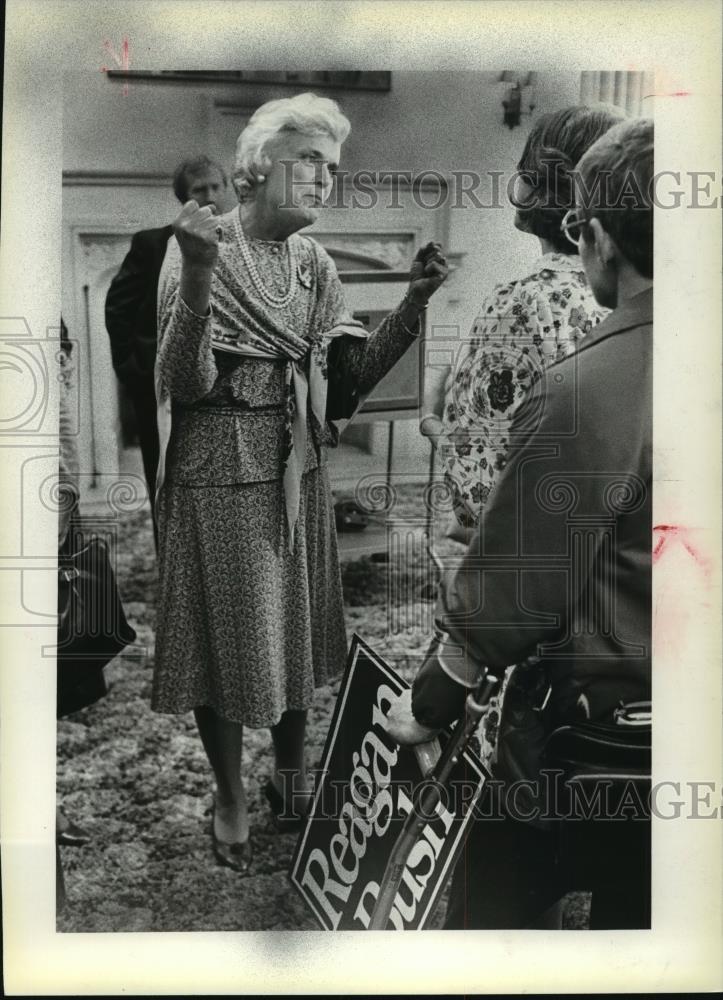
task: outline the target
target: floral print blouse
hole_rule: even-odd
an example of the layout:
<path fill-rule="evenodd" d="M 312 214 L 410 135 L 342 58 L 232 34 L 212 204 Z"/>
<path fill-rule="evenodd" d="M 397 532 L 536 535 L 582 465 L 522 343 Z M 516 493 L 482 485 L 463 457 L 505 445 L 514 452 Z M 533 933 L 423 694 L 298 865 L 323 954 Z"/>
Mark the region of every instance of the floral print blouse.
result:
<path fill-rule="evenodd" d="M 439 441 L 439 451 L 445 470 L 445 478 L 452 491 L 455 513 L 460 524 L 467 527 L 475 526 L 506 462 L 512 418 L 524 400 L 534 418 L 534 403 L 544 369 L 575 351 L 578 343 L 608 312 L 595 302 L 579 257 L 552 252 L 539 257 L 528 277 L 497 286 L 487 299 L 473 325 L 469 341 L 461 346 L 452 374 L 448 380 L 442 417 L 444 429 Z"/>

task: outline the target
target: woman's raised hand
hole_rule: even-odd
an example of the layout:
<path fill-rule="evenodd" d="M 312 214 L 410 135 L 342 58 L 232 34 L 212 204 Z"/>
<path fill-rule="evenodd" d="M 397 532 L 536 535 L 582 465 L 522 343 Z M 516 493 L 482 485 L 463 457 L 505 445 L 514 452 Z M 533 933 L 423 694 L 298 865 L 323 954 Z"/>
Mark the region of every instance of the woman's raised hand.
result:
<path fill-rule="evenodd" d="M 415 304 L 424 305 L 428 300 L 447 278 L 449 271 L 446 260 L 442 252 L 441 244 L 437 242 L 429 242 L 418 251 L 411 266 L 408 296 Z"/>
<path fill-rule="evenodd" d="M 173 230 L 180 247 L 185 263 L 212 270 L 218 257 L 220 237 L 220 229 L 217 217 L 210 206 L 200 207 L 194 199 L 184 204 L 173 224 Z"/>

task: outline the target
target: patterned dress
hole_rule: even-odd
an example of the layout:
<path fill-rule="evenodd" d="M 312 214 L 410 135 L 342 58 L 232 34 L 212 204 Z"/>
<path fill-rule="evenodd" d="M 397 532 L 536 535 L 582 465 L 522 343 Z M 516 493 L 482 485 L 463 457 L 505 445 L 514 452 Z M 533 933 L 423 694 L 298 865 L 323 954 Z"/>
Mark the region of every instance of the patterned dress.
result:
<path fill-rule="evenodd" d="M 158 371 L 170 391 L 173 419 L 164 483 L 158 498 L 159 544 L 159 598 L 152 708 L 160 712 L 182 713 L 199 706 L 209 706 L 225 719 L 255 727 L 275 726 L 284 711 L 309 709 L 315 689 L 343 669 L 347 652 L 333 507 L 327 468 L 327 447 L 336 443 L 336 430 L 330 423 L 320 426 L 309 409 L 306 451 L 293 552 L 285 543 L 284 491 L 281 484 L 287 361 L 250 358 L 212 349 L 211 331 L 228 314 L 219 285 L 212 282 L 210 318 L 191 313 L 178 294 L 181 260 L 177 242 L 171 239 L 159 290 L 161 305 Z M 288 328 L 313 339 L 312 322 L 329 329 L 340 323 L 355 324 L 344 303 L 340 281 L 331 258 L 312 239 L 297 235 L 299 291 L 282 312 Z M 340 370 L 350 391 L 366 393 L 387 373 L 415 339 L 395 311 L 366 339 L 342 335 L 329 351 L 328 368 Z M 289 285 L 285 244 L 249 239 L 257 270 L 267 287 L 278 297 Z M 246 271 L 229 215 L 221 217 L 222 239 L 216 273 L 234 276 L 241 296 L 257 295 Z"/>
<path fill-rule="evenodd" d="M 438 443 L 447 481 L 453 492 L 457 520 L 464 526 L 475 526 L 506 462 L 512 417 L 523 402 L 530 407 L 530 417 L 534 419 L 535 391 L 547 366 L 575 351 L 579 341 L 608 313 L 597 304 L 589 287 L 579 257 L 550 252 L 538 259 L 528 277 L 495 287 L 474 323 L 469 344 L 460 352 L 447 389 L 443 414 L 444 431 Z"/>

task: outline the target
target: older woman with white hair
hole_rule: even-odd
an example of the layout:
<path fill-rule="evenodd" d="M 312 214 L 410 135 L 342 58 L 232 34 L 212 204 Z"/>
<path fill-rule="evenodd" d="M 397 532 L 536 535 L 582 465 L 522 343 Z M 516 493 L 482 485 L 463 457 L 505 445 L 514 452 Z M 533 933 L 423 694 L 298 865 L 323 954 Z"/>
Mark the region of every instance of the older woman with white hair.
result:
<path fill-rule="evenodd" d="M 331 420 L 350 416 L 360 399 L 387 373 L 419 334 L 419 315 L 448 272 L 438 244 L 429 244 L 416 254 L 405 299 L 370 335 L 348 313 L 334 262 L 314 240 L 297 232 L 314 222 L 329 193 L 349 123 L 332 100 L 304 94 L 267 103 L 257 110 L 238 140 L 234 181 L 241 205 L 222 217 L 189 201 L 177 217 L 159 284 L 159 347 L 156 371 L 162 448 L 157 497 L 160 573 L 153 707 L 158 712 L 193 713 L 216 781 L 212 820 L 212 841 L 217 861 L 243 873 L 251 861 L 247 806 L 241 772 L 243 726 L 271 728 L 276 765 L 264 791 L 280 828 L 298 827 L 310 803 L 311 788 L 304 761 L 305 722 L 315 689 L 343 668 L 347 651 L 333 511 L 325 451 L 338 438 Z"/>

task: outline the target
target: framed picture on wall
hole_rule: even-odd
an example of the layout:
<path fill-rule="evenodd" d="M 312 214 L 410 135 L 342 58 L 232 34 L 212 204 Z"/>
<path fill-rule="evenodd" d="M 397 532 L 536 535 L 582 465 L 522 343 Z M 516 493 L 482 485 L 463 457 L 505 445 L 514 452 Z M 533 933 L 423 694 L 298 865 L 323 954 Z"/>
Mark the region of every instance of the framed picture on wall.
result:
<path fill-rule="evenodd" d="M 388 420 L 413 415 L 418 409 L 421 396 L 421 372 L 419 348 L 424 332 L 423 327 L 419 340 L 409 348 L 397 363 L 368 396 L 359 411 L 359 417 L 376 415 L 373 419 Z M 405 293 L 409 279 L 407 272 L 389 271 L 349 272 L 339 271 L 347 304 L 356 319 L 371 331 L 395 308 Z M 423 315 L 419 321 L 424 324 Z"/>

